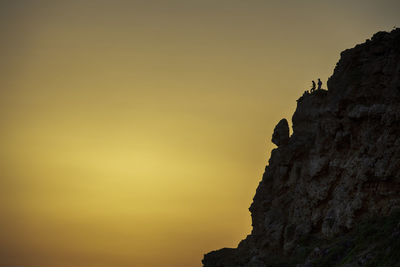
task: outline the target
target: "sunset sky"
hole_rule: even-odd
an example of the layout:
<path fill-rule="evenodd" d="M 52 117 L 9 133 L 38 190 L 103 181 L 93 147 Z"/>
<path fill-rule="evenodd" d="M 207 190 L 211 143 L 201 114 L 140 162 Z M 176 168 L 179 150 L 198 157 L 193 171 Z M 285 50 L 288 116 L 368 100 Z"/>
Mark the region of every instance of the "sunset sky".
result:
<path fill-rule="evenodd" d="M 159 0 L 134 1 L 119 0 L 11 1 L 0 0 L 0 128 L 0 262 L 1 267 L 199 267 L 204 253 L 223 247 L 235 247 L 251 230 L 249 207 L 273 146 L 270 140 L 274 126 L 283 116 L 290 121 L 299 97 L 319 76 L 324 83 L 332 73 L 341 51 L 364 41 L 380 30 L 390 31 L 394 26 L 400 26 L 400 1 L 352 0 L 269 1 L 263 0 Z"/>

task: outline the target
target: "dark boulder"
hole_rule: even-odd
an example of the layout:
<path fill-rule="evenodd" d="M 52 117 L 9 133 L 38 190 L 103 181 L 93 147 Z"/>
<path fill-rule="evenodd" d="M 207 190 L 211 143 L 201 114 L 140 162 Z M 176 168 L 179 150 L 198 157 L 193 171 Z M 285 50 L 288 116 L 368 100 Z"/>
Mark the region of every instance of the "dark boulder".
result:
<path fill-rule="evenodd" d="M 288 123 L 286 119 L 283 119 L 279 121 L 279 122 L 275 127 L 272 137 L 272 142 L 278 146 L 279 148 L 279 146 L 287 144 L 289 140 L 289 127 Z"/>

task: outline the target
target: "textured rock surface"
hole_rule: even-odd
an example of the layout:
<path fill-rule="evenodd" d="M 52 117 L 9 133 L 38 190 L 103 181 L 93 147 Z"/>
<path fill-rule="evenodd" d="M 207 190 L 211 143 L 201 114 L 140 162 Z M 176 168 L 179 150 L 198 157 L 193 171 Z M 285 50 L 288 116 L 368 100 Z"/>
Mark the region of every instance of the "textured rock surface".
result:
<path fill-rule="evenodd" d="M 350 230 L 361 220 L 372 215 L 385 216 L 400 207 L 400 28 L 388 33 L 381 31 L 365 42 L 341 53 L 341 58 L 327 84 L 330 90 L 318 90 L 310 94 L 303 95 L 298 101 L 297 108 L 292 118 L 293 126 L 293 133 L 289 138 L 289 130 L 285 125 L 286 120 L 281 120 L 275 129 L 272 140 L 278 147 L 271 152 L 271 156 L 250 208 L 253 228 L 251 235 L 240 243 L 237 249 L 225 249 L 206 254 L 203 261 L 204 267 L 266 266 L 269 257 L 276 255 L 291 255 L 298 246 L 299 241 L 311 236 L 329 238 Z"/>

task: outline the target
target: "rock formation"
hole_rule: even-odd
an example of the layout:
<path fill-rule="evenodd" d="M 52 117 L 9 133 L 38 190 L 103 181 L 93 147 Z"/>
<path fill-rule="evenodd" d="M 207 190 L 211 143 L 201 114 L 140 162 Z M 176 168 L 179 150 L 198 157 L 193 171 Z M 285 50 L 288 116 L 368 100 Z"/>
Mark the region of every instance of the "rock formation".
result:
<path fill-rule="evenodd" d="M 272 142 L 278 146 L 279 148 L 279 146 L 287 144 L 289 140 L 289 128 L 288 123 L 286 119 L 282 119 L 276 126 L 274 130 L 274 132 L 272 136 Z"/>
<path fill-rule="evenodd" d="M 281 120 L 275 128 L 272 140 L 278 147 L 271 152 L 271 156 L 250 208 L 253 229 L 250 235 L 235 249 L 226 248 L 206 254 L 203 260 L 204 267 L 256 267 L 269 266 L 270 259 L 279 255 L 289 257 L 298 252 L 299 244 L 310 237 L 326 239 L 334 238 L 353 229 L 357 223 L 373 216 L 387 216 L 400 207 L 400 29 L 396 29 L 391 32 L 379 32 L 364 43 L 342 52 L 341 57 L 327 83 L 329 90 L 317 90 L 298 99 L 297 108 L 292 118 L 293 133 L 289 138 L 289 129 L 286 119 Z"/>

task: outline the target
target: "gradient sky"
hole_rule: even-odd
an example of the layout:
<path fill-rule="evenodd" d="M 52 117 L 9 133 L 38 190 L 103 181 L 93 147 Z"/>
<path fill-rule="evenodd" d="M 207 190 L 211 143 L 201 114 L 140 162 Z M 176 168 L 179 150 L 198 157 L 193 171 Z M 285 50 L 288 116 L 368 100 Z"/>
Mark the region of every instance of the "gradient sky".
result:
<path fill-rule="evenodd" d="M 325 82 L 332 72 L 341 51 L 364 41 L 377 31 L 400 26 L 400 2 L 367 0 L 304 1 L 230 0 L 149 0 L 143 1 L 103 0 L 36 1 L 0 0 L 0 72 L 0 171 L 0 264 L 12 267 L 200 267 L 203 253 L 223 247 L 233 247 L 251 231 L 249 207 L 273 145 L 270 141 L 273 128 L 282 117 L 290 119 L 296 105 L 296 100 L 318 76 Z"/>

